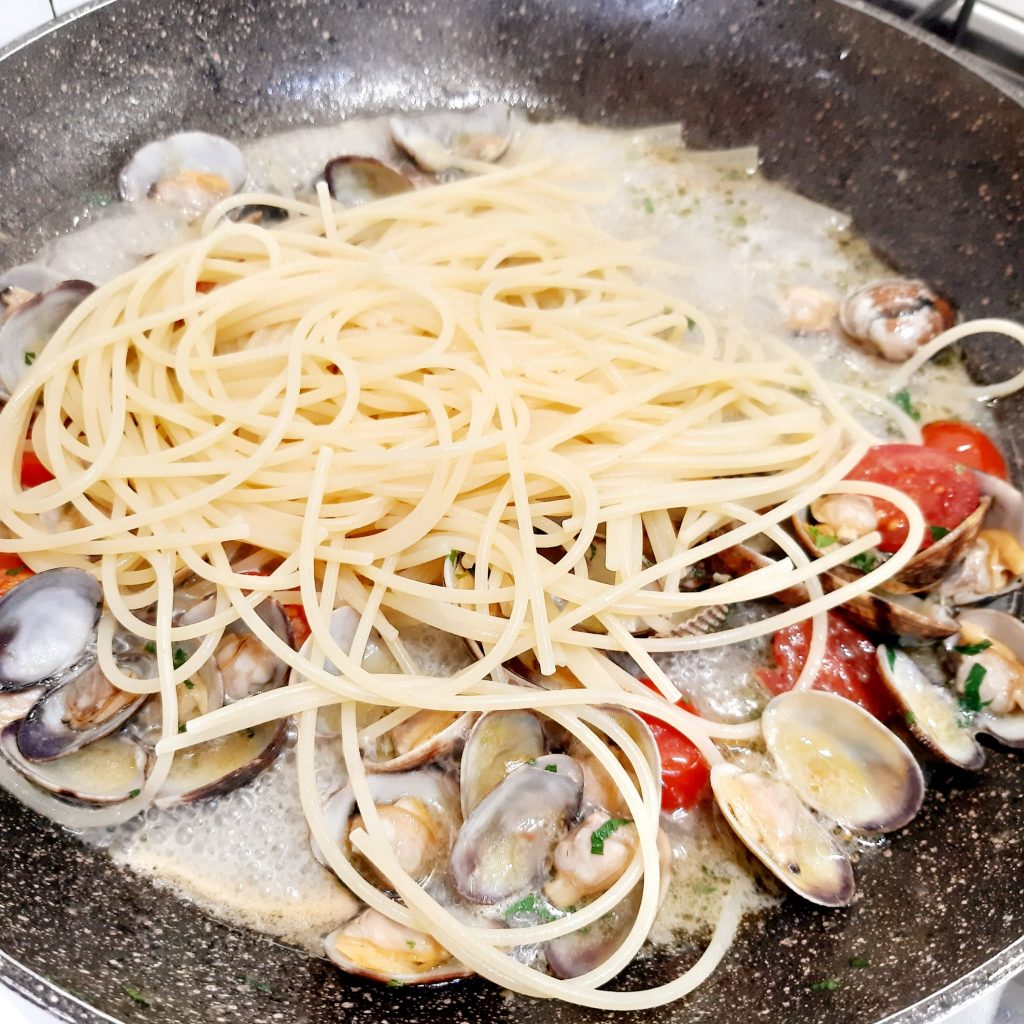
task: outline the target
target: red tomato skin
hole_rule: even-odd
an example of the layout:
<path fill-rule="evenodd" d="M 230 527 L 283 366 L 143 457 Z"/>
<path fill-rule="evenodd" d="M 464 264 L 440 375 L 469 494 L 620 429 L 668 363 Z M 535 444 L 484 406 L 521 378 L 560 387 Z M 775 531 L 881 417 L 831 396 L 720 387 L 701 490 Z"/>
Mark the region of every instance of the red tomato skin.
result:
<path fill-rule="evenodd" d="M 4 594 L 23 581 L 34 574 L 22 561 L 18 555 L 9 553 L 0 553 L 0 595 Z"/>
<path fill-rule="evenodd" d="M 25 449 L 23 453 L 20 476 L 22 488 L 29 489 L 54 479 L 53 475 L 49 471 L 41 462 L 32 450 Z"/>
<path fill-rule="evenodd" d="M 919 445 L 893 444 L 872 447 L 847 476 L 847 480 L 861 480 L 892 486 L 906 494 L 917 503 L 928 525 L 952 530 L 977 508 L 980 498 L 980 491 L 977 479 L 947 452 Z M 883 552 L 895 552 L 906 540 L 908 528 L 906 517 L 893 504 L 873 497 L 882 537 L 879 547 Z M 935 540 L 927 529 L 920 549 L 928 548 Z"/>
<path fill-rule="evenodd" d="M 952 420 L 942 420 L 925 424 L 922 428 L 923 444 L 927 447 L 948 452 L 960 463 L 968 467 L 1005 480 L 1009 479 L 1006 463 L 998 448 L 984 431 L 964 422 Z"/>
<path fill-rule="evenodd" d="M 880 720 L 885 720 L 895 712 L 895 704 L 880 675 L 875 655 L 875 646 L 866 635 L 837 613 L 828 612 L 829 631 L 825 652 L 813 689 L 835 693 L 859 704 Z M 811 623 L 807 621 L 776 631 L 772 644 L 777 667 L 758 670 L 756 674 L 764 686 L 774 695 L 791 690 L 796 683 L 805 662 L 810 645 Z"/>
<path fill-rule="evenodd" d="M 680 732 L 655 716 L 639 713 L 639 717 L 645 721 L 651 729 L 657 744 L 662 763 L 662 811 L 669 813 L 680 810 L 692 810 L 709 794 L 710 768 L 696 746 Z M 680 699 L 676 705 L 691 713 L 696 713 L 694 708 L 684 699 Z M 640 682 L 657 692 L 651 680 L 640 676 Z"/>

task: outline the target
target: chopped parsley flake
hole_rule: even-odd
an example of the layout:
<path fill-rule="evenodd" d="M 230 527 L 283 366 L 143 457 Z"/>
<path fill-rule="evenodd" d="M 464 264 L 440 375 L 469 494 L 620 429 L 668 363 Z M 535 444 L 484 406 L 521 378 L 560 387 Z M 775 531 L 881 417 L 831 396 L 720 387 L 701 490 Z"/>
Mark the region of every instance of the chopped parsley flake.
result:
<path fill-rule="evenodd" d="M 406 944 L 409 949 L 412 950 L 416 948 L 416 944 L 415 940 L 406 940 Z"/>
<path fill-rule="evenodd" d="M 912 726 L 916 724 L 917 720 L 916 714 L 912 711 L 907 710 L 905 714 L 905 719 L 908 725 Z"/>
<path fill-rule="evenodd" d="M 591 544 L 588 550 L 587 557 L 586 555 L 588 561 L 592 561 L 596 557 L 597 553 L 597 548 L 596 544 Z"/>
<path fill-rule="evenodd" d="M 184 687 L 188 690 L 194 689 L 195 683 L 190 679 L 186 679 L 183 683 Z"/>
<path fill-rule="evenodd" d="M 154 642 L 151 641 L 146 643 L 144 650 L 148 653 L 155 654 L 156 650 L 156 646 Z"/>
<path fill-rule="evenodd" d="M 185 733 L 186 729 L 186 725 L 187 724 L 183 723 L 178 725 L 178 734 Z"/>
<path fill-rule="evenodd" d="M 650 197 L 645 197 L 643 200 L 643 207 L 646 213 L 650 215 L 654 213 L 654 205 Z"/>
<path fill-rule="evenodd" d="M 815 546 L 820 549 L 825 548 L 837 542 L 838 538 L 817 527 L 812 524 L 808 524 L 808 531 Z"/>
<path fill-rule="evenodd" d="M 957 645 L 952 649 L 958 654 L 970 656 L 976 655 L 986 650 L 992 646 L 992 642 L 986 639 L 976 643 Z"/>
<path fill-rule="evenodd" d="M 984 666 L 976 663 L 971 667 L 965 682 L 963 695 L 960 699 L 960 706 L 965 711 L 977 713 L 991 703 L 991 701 L 981 702 L 980 688 L 987 672 Z"/>
<path fill-rule="evenodd" d="M 506 922 L 518 914 L 535 914 L 546 922 L 555 921 L 556 917 L 549 910 L 538 894 L 534 893 L 527 896 L 513 904 L 504 911 L 503 916 Z"/>
<path fill-rule="evenodd" d="M 850 959 L 850 967 L 856 969 L 862 969 L 870 967 L 870 962 L 867 957 L 857 956 Z"/>
<path fill-rule="evenodd" d="M 36 358 L 36 352 L 26 351 L 24 355 L 24 359 L 25 365 L 31 366 L 34 362 Z"/>
<path fill-rule="evenodd" d="M 951 531 L 947 528 L 938 526 L 929 526 L 928 529 L 934 543 L 935 542 L 940 540 L 947 535 Z"/>
<path fill-rule="evenodd" d="M 141 790 L 137 788 L 130 791 L 128 795 L 130 799 L 134 799 L 140 795 Z"/>
<path fill-rule="evenodd" d="M 837 989 L 841 983 L 835 979 L 825 979 L 811 984 L 811 989 L 815 991 L 831 991 Z"/>
<path fill-rule="evenodd" d="M 591 854 L 596 855 L 603 855 L 604 851 L 604 842 L 616 831 L 621 827 L 632 823 L 632 819 L 628 819 L 610 818 L 602 825 L 591 833 Z"/>
<path fill-rule="evenodd" d="M 149 1008 L 150 1004 L 142 992 L 138 989 L 128 985 L 122 984 L 121 989 L 132 1001 L 143 1007 Z"/>
<path fill-rule="evenodd" d="M 392 978 L 387 981 L 387 987 L 402 987 L 405 983 L 401 980 L 396 978 Z"/>
<path fill-rule="evenodd" d="M 687 317 L 687 330 L 694 330 L 697 326 L 696 321 L 689 317 Z"/>
<path fill-rule="evenodd" d="M 549 765 L 545 765 L 544 770 L 548 772 L 554 773 L 558 773 L 558 766 L 550 764 Z"/>
<path fill-rule="evenodd" d="M 878 564 L 878 559 L 876 555 L 871 552 L 864 552 L 849 559 L 849 564 L 864 573 L 871 572 Z"/>
<path fill-rule="evenodd" d="M 267 994 L 273 994 L 273 989 L 270 984 L 255 977 L 244 975 L 236 975 L 238 981 L 248 985 L 251 989 Z"/>
<path fill-rule="evenodd" d="M 888 666 L 889 666 L 890 670 L 894 669 L 896 653 L 892 647 L 885 647 Z"/>
<path fill-rule="evenodd" d="M 24 571 L 23 567 L 11 567 L 6 570 L 6 576 L 15 576 L 19 575 Z"/>
<path fill-rule="evenodd" d="M 454 566 L 458 563 L 458 560 L 460 556 L 460 552 L 454 549 L 449 552 L 447 557 L 449 562 Z"/>
<path fill-rule="evenodd" d="M 919 421 L 921 417 L 919 412 L 913 404 L 909 391 L 906 387 L 890 395 L 890 400 L 915 421 Z"/>
<path fill-rule="evenodd" d="M 180 647 L 174 649 L 173 656 L 173 667 L 175 670 L 181 668 L 188 660 L 188 655 L 186 651 Z"/>

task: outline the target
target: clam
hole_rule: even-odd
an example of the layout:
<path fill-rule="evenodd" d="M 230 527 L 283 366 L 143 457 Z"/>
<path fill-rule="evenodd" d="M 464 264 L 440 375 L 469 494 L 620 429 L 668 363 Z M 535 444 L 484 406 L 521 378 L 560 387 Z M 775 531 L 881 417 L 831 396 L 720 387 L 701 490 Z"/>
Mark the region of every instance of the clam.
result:
<path fill-rule="evenodd" d="M 789 784 L 766 775 L 723 763 L 713 767 L 711 774 L 711 784 L 718 805 L 729 824 L 747 848 L 777 877 L 793 891 L 812 902 L 830 907 L 847 906 L 854 896 L 854 879 L 850 860 L 838 846 L 827 828 L 808 808 Z"/>
<path fill-rule="evenodd" d="M 850 618 L 865 629 L 880 635 L 897 635 L 922 640 L 943 639 L 957 632 L 957 622 L 942 606 L 913 595 L 885 595 L 869 592 L 845 602 L 841 607 Z M 716 568 L 734 575 L 742 575 L 772 564 L 773 560 L 765 554 L 745 545 L 736 545 L 716 555 L 714 561 Z M 806 604 L 810 598 L 806 586 L 798 585 L 777 592 L 774 597 L 791 607 Z M 848 581 L 833 573 L 826 572 L 818 576 L 827 591 L 835 590 Z"/>
<path fill-rule="evenodd" d="M 91 283 L 79 280 L 68 280 L 55 285 L 23 302 L 10 311 L 0 326 L 0 397 L 9 398 L 32 364 L 70 313 L 95 289 Z"/>
<path fill-rule="evenodd" d="M 478 712 L 459 713 L 424 710 L 416 713 L 394 727 L 377 741 L 374 750 L 364 754 L 364 765 L 367 771 L 375 773 L 403 772 L 439 759 L 457 750 L 462 744 L 477 718 Z"/>
<path fill-rule="evenodd" d="M 963 768 L 974 770 L 980 768 L 984 761 L 984 753 L 975 738 L 971 720 L 961 707 L 956 695 L 951 689 L 934 684 L 906 652 L 882 645 L 877 648 L 878 664 L 882 678 L 903 709 L 909 729 L 927 747 L 946 760 Z"/>
<path fill-rule="evenodd" d="M 163 808 L 197 801 L 224 794 L 245 785 L 271 765 L 283 748 L 288 732 L 287 720 L 267 723 L 199 744 L 176 754 L 169 774 L 157 793 L 154 803 Z"/>
<path fill-rule="evenodd" d="M 119 182 L 121 194 L 126 201 L 133 202 L 152 196 L 180 210 L 189 218 L 198 217 L 220 200 L 238 191 L 246 181 L 247 171 L 244 157 L 236 146 L 224 138 L 204 132 L 184 132 L 144 145 L 120 171 Z"/>
<path fill-rule="evenodd" d="M 924 781 L 918 764 L 904 743 L 872 715 L 844 697 L 817 691 L 791 692 L 776 696 L 766 707 L 761 720 L 764 739 L 782 777 L 808 806 L 849 829 L 864 832 L 888 832 L 902 827 L 916 816 L 924 797 Z"/>
<path fill-rule="evenodd" d="M 452 169 L 467 161 L 494 162 L 504 154 L 510 145 L 513 133 L 510 107 L 500 103 L 490 103 L 474 111 L 449 111 L 391 118 L 390 126 L 393 141 L 424 171 L 438 173 Z"/>
<path fill-rule="evenodd" d="M 1024 495 L 1011 485 L 996 477 L 975 471 L 981 493 L 992 499 L 979 533 L 963 553 L 962 562 L 938 585 L 939 594 L 958 605 L 971 604 L 995 598 L 1018 589 L 1024 584 Z"/>
<path fill-rule="evenodd" d="M 370 793 L 388 839 L 402 867 L 420 884 L 426 884 L 443 867 L 459 822 L 457 786 L 452 778 L 437 768 L 419 771 L 369 776 L 367 780 Z M 331 796 L 324 805 L 324 817 L 328 828 L 338 839 L 339 846 L 346 857 L 354 856 L 348 841 L 349 833 L 362 825 L 352 788 L 346 786 Z M 315 840 L 311 845 L 314 856 L 326 867 L 330 866 Z M 374 874 L 372 867 L 363 865 L 367 873 Z"/>
<path fill-rule="evenodd" d="M 888 595 L 907 595 L 931 590 L 964 555 L 979 533 L 991 503 L 991 497 L 983 494 L 976 509 L 958 525 L 928 547 L 918 551 L 896 575 L 879 586 L 878 590 Z M 808 552 L 818 557 L 826 553 L 826 548 L 837 540 L 830 526 L 817 527 L 810 523 L 806 509 L 793 516 L 792 521 L 796 534 Z M 850 565 L 840 565 L 832 571 L 839 580 L 852 581 L 864 573 Z M 849 541 L 875 528 L 872 521 L 865 530 L 845 537 Z M 858 497 L 842 495 L 837 497 Z"/>
<path fill-rule="evenodd" d="M 16 722 L 4 729 L 0 737 L 0 752 L 30 781 L 40 787 L 67 799 L 86 804 L 104 804 L 124 801 L 137 795 L 144 785 L 148 758 L 143 746 L 123 733 L 107 736 L 56 760 L 41 762 L 28 761 L 21 753 L 18 740 L 20 724 Z"/>
<path fill-rule="evenodd" d="M 848 335 L 871 346 L 886 359 L 896 362 L 906 361 L 921 347 L 955 324 L 957 316 L 950 303 L 919 280 L 905 279 L 886 279 L 869 283 L 853 291 L 844 298 L 839 310 L 840 323 Z"/>
<path fill-rule="evenodd" d="M 637 885 L 627 896 L 593 924 L 548 942 L 544 948 L 548 968 L 555 977 L 562 978 L 578 977 L 600 966 L 621 944 L 626 937 L 636 918 L 640 904 L 642 887 Z"/>
<path fill-rule="evenodd" d="M 0 693 L 0 732 L 9 724 L 19 721 L 25 717 L 35 704 L 45 692 L 45 687 L 39 686 L 24 690 L 5 693 Z"/>
<path fill-rule="evenodd" d="M 33 298 L 37 294 L 47 290 L 61 283 L 62 279 L 61 275 L 42 264 L 30 263 L 12 267 L 0 275 L 0 305 L 10 310 Z"/>
<path fill-rule="evenodd" d="M 405 175 L 376 158 L 359 156 L 343 156 L 332 159 L 326 166 L 323 175 L 332 197 L 346 207 L 359 205 L 414 189 L 413 182 Z"/>
<path fill-rule="evenodd" d="M 544 895 L 553 906 L 564 909 L 579 903 L 582 899 L 602 893 L 612 886 L 625 871 L 632 860 L 638 845 L 636 826 L 632 821 L 611 817 L 606 811 L 592 810 L 557 844 L 553 857 L 554 876 L 544 887 Z M 614 826 L 600 842 L 600 854 L 594 851 L 594 834 L 601 835 Z"/>
<path fill-rule="evenodd" d="M 467 818 L 476 807 L 507 775 L 521 764 L 534 761 L 545 753 L 547 747 L 543 727 L 536 715 L 527 710 L 488 711 L 479 718 L 467 737 L 461 760 L 461 807 L 463 816 Z"/>
<path fill-rule="evenodd" d="M 351 921 L 328 935 L 324 941 L 326 956 L 346 972 L 394 985 L 429 984 L 465 977 L 472 973 L 429 935 L 393 921 L 373 909 L 367 909 Z"/>
<path fill-rule="evenodd" d="M 95 632 L 102 604 L 102 592 L 95 578 L 85 571 L 72 568 L 56 568 L 29 577 L 0 598 L 0 692 L 18 691 L 55 682 L 67 671 L 86 657 L 95 639 Z"/>
<path fill-rule="evenodd" d="M 21 723 L 17 738 L 20 751 L 27 760 L 36 762 L 52 760 L 66 756 L 116 731 L 141 707 L 147 696 L 126 692 L 111 684 L 95 660 L 90 660 L 65 678 L 36 702 Z M 155 673 L 155 665 L 140 668 L 139 677 L 149 677 Z M 132 667 L 131 663 L 119 666 L 129 673 Z"/>
<path fill-rule="evenodd" d="M 515 769 L 482 799 L 462 825 L 452 849 L 450 864 L 451 879 L 460 894 L 474 903 L 494 904 L 535 887 L 546 872 L 552 852 L 579 810 L 583 787 L 583 772 L 572 758 L 562 755 L 550 755 Z"/>

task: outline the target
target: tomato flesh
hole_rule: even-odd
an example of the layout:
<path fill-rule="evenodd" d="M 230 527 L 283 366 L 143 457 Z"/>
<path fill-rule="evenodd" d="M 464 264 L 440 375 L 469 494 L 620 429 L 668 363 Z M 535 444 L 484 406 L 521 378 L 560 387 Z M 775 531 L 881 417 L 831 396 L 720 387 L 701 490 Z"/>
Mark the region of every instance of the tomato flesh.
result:
<path fill-rule="evenodd" d="M 1006 463 L 999 450 L 987 434 L 978 428 L 964 422 L 952 420 L 942 420 L 926 424 L 922 428 L 923 444 L 929 448 L 949 452 L 961 465 L 1007 480 L 1008 474 Z"/>
<path fill-rule="evenodd" d="M 4 594 L 23 581 L 33 575 L 32 570 L 27 567 L 18 555 L 9 553 L 0 553 L 0 595 Z"/>
<path fill-rule="evenodd" d="M 23 452 L 20 476 L 21 484 L 24 489 L 29 489 L 54 479 L 53 475 L 41 462 L 34 452 L 26 448 Z"/>
<path fill-rule="evenodd" d="M 693 809 L 709 792 L 710 768 L 696 746 L 683 734 L 657 717 L 640 713 L 640 717 L 649 725 L 657 744 L 662 764 L 662 810 L 667 813 Z M 681 698 L 676 705 L 691 713 L 696 713 L 693 707 Z M 649 678 L 641 677 L 640 681 L 652 689 L 656 689 Z"/>
<path fill-rule="evenodd" d="M 813 688 L 837 694 L 857 703 L 881 720 L 889 717 L 895 709 L 894 702 L 881 677 L 877 664 L 874 644 L 866 635 L 837 613 L 828 612 L 828 636 L 825 651 Z M 777 631 L 772 640 L 776 667 L 757 671 L 758 678 L 773 695 L 792 690 L 806 661 L 810 643 L 811 625 L 809 620 Z"/>
<path fill-rule="evenodd" d="M 893 487 L 910 497 L 919 507 L 928 526 L 940 528 L 935 534 L 954 529 L 977 508 L 981 492 L 976 478 L 948 452 L 918 445 L 894 444 L 872 447 L 848 475 L 846 479 L 868 481 Z M 898 508 L 883 499 L 872 498 L 879 519 L 878 528 L 883 538 L 878 546 L 883 552 L 895 552 L 907 540 L 908 520 Z M 929 547 L 938 537 L 926 529 L 921 549 Z"/>

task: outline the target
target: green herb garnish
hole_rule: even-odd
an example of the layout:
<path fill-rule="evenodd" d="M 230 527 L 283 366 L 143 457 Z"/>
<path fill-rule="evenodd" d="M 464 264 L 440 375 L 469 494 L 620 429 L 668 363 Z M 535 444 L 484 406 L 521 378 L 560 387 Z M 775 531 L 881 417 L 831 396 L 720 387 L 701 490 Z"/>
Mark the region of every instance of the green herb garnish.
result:
<path fill-rule="evenodd" d="M 838 538 L 817 527 L 812 524 L 808 524 L 808 531 L 816 547 L 821 548 L 825 548 L 837 542 Z"/>
<path fill-rule="evenodd" d="M 404 987 L 404 982 L 396 978 L 392 978 L 387 981 L 387 987 Z"/>
<path fill-rule="evenodd" d="M 811 989 L 815 991 L 831 991 L 837 989 L 841 983 L 835 979 L 825 979 L 811 984 Z"/>
<path fill-rule="evenodd" d="M 548 772 L 554 773 L 558 773 L 558 766 L 550 764 L 545 766 L 544 770 Z"/>
<path fill-rule="evenodd" d="M 693 884 L 696 892 L 704 894 L 710 894 L 717 891 L 717 887 L 705 882 L 698 882 Z"/>
<path fill-rule="evenodd" d="M 592 561 L 596 557 L 597 553 L 597 545 L 592 543 L 590 546 L 586 557 L 588 561 Z"/>
<path fill-rule="evenodd" d="M 36 358 L 36 352 L 26 351 L 24 355 L 24 359 L 25 365 L 31 366 L 34 362 Z"/>
<path fill-rule="evenodd" d="M 687 330 L 694 330 L 697 326 L 696 322 L 691 318 L 687 316 L 686 321 L 687 319 Z"/>
<path fill-rule="evenodd" d="M 238 981 L 243 983 L 255 990 L 269 995 L 273 993 L 273 989 L 270 984 L 257 978 L 246 975 L 236 975 Z"/>
<path fill-rule="evenodd" d="M 186 732 L 186 725 L 187 724 L 183 723 L 178 725 L 178 733 L 181 734 Z"/>
<path fill-rule="evenodd" d="M 928 529 L 933 542 L 937 542 L 947 535 L 951 531 L 947 528 L 939 526 L 929 526 Z"/>
<path fill-rule="evenodd" d="M 449 552 L 447 557 L 448 561 L 454 566 L 458 563 L 458 560 L 460 556 L 460 552 L 454 549 Z"/>
<path fill-rule="evenodd" d="M 856 969 L 862 969 L 870 967 L 870 962 L 868 958 L 860 956 L 850 959 L 850 967 Z"/>
<path fill-rule="evenodd" d="M 963 695 L 960 699 L 960 705 L 963 710 L 974 713 L 978 712 L 993 702 L 989 701 L 981 702 L 980 688 L 987 672 L 984 666 L 976 663 L 971 668 L 965 682 Z"/>
<path fill-rule="evenodd" d="M 128 985 L 123 984 L 119 987 L 131 1000 L 141 1006 L 148 1008 L 150 1004 L 141 991 L 138 989 Z"/>
<path fill-rule="evenodd" d="M 865 573 L 871 572 L 878 564 L 878 559 L 876 555 L 870 552 L 864 552 L 849 559 L 849 564 L 861 571 Z"/>
<path fill-rule="evenodd" d="M 146 643 L 144 649 L 147 653 L 152 654 L 156 654 L 156 647 L 155 643 L 151 641 Z"/>
<path fill-rule="evenodd" d="M 519 914 L 535 914 L 548 923 L 557 919 L 550 911 L 538 895 L 534 893 L 527 896 L 513 904 L 503 912 L 503 916 L 506 921 Z"/>
<path fill-rule="evenodd" d="M 5 574 L 8 576 L 16 576 L 21 574 L 25 570 L 21 567 L 14 567 L 7 569 Z"/>
<path fill-rule="evenodd" d="M 174 649 L 173 656 L 173 667 L 175 670 L 181 668 L 188 660 L 188 655 L 186 651 L 180 647 Z"/>
<path fill-rule="evenodd" d="M 130 791 L 128 795 L 129 799 L 133 799 L 139 796 L 141 792 L 141 790 L 137 788 Z"/>
<path fill-rule="evenodd" d="M 644 197 L 643 202 L 643 207 L 646 213 L 650 215 L 654 213 L 654 205 L 650 197 Z"/>
<path fill-rule="evenodd" d="M 891 401 L 900 408 L 915 421 L 920 421 L 920 414 L 913 404 L 907 387 L 889 395 Z"/>
<path fill-rule="evenodd" d="M 886 647 L 886 657 L 890 670 L 894 669 L 896 653 L 894 649 L 890 647 Z"/>
<path fill-rule="evenodd" d="M 992 642 L 986 639 L 976 643 L 957 645 L 952 649 L 958 654 L 970 656 L 976 655 L 986 650 L 992 646 Z"/>
<path fill-rule="evenodd" d="M 916 724 L 917 720 L 916 714 L 912 711 L 905 711 L 905 719 L 908 725 L 912 726 Z"/>
<path fill-rule="evenodd" d="M 628 819 L 610 818 L 602 825 L 591 833 L 591 853 L 594 855 L 603 855 L 604 851 L 604 842 L 616 831 L 621 827 L 632 823 L 632 819 Z"/>
<path fill-rule="evenodd" d="M 195 683 L 191 679 L 187 679 L 183 681 L 184 687 L 188 690 L 194 689 Z"/>
<path fill-rule="evenodd" d="M 416 948 L 416 942 L 413 940 L 406 940 L 406 944 L 409 949 L 412 950 Z"/>

